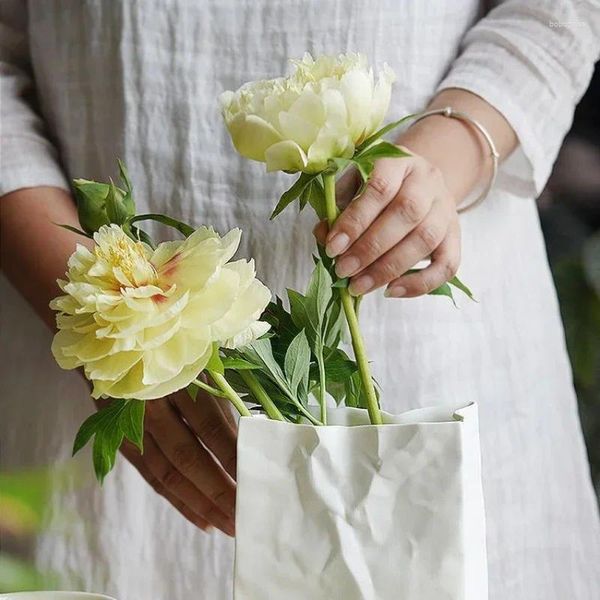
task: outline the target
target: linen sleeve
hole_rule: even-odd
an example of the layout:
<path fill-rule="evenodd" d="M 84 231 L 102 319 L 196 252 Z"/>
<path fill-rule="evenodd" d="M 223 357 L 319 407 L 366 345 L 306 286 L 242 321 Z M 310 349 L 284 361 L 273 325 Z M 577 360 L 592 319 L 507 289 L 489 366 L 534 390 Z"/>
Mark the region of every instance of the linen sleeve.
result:
<path fill-rule="evenodd" d="M 575 107 L 589 84 L 600 49 L 600 2 L 596 0 L 507 0 L 492 10 L 467 33 L 462 44 L 461 53 L 437 89 L 461 88 L 477 94 L 501 112 L 517 134 L 519 146 L 501 167 L 497 184 L 520 196 L 535 197 L 541 192 L 549 176 L 563 139 L 571 125 Z"/>
<path fill-rule="evenodd" d="M 26 2 L 19 0 L 2 0 L 0 6 L 0 196 L 21 188 L 41 186 L 53 186 L 69 190 L 68 183 L 59 163 L 57 151 L 47 137 L 43 120 L 36 111 L 34 81 L 29 58 L 29 47 L 27 35 L 27 21 Z"/>

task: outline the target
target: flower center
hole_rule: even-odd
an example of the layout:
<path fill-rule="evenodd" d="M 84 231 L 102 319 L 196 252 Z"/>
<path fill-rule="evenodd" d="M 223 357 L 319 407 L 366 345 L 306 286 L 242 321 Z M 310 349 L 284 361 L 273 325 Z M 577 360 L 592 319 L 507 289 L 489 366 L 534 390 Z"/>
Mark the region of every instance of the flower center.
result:
<path fill-rule="evenodd" d="M 110 245 L 96 246 L 95 251 L 98 258 L 105 261 L 114 269 L 119 269 L 130 281 L 136 285 L 144 285 L 156 282 L 157 278 L 156 270 L 147 258 L 144 249 L 143 244 L 126 238 L 113 239 Z"/>

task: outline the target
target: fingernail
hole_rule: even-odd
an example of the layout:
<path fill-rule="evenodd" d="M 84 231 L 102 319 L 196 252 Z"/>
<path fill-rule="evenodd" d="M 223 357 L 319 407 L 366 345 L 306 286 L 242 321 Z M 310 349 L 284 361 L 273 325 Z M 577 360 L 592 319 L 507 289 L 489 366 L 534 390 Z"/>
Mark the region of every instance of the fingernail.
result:
<path fill-rule="evenodd" d="M 366 293 L 372 289 L 374 284 L 374 281 L 372 277 L 368 275 L 364 275 L 355 280 L 352 281 L 349 287 L 349 290 L 352 295 L 361 295 Z"/>
<path fill-rule="evenodd" d="M 326 245 L 326 254 L 331 258 L 333 258 L 344 252 L 350 244 L 350 240 L 349 236 L 345 233 L 338 233 L 329 240 Z"/>
<path fill-rule="evenodd" d="M 407 290 L 403 287 L 401 286 L 397 286 L 395 287 L 386 289 L 384 293 L 385 297 L 396 298 L 401 297 L 405 295 Z"/>
<path fill-rule="evenodd" d="M 360 263 L 359 259 L 353 256 L 347 256 L 337 261 L 335 267 L 335 271 L 338 277 L 342 278 L 350 276 L 360 269 Z"/>

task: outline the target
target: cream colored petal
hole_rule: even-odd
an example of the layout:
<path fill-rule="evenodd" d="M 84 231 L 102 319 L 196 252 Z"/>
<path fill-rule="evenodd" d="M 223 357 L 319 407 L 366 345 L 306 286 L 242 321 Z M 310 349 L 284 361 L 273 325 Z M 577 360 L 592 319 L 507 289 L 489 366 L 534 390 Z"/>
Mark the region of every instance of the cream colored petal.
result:
<path fill-rule="evenodd" d="M 189 303 L 182 317 L 182 326 L 188 329 L 201 325 L 210 325 L 225 315 L 236 299 L 239 289 L 239 275 L 235 272 L 226 268 L 222 268 L 204 289 L 196 293 Z"/>
<path fill-rule="evenodd" d="M 253 160 L 265 162 L 265 153 L 268 148 L 282 139 L 280 133 L 270 124 L 258 116 L 254 115 L 250 115 L 238 114 L 230 121 L 227 124 L 233 143 L 237 151 L 244 156 Z"/>
<path fill-rule="evenodd" d="M 361 70 L 353 70 L 345 74 L 342 78 L 340 84 L 340 90 L 344 97 L 348 113 L 350 132 L 353 140 L 358 140 L 363 134 L 370 122 L 373 87 L 372 74 Z"/>
<path fill-rule="evenodd" d="M 365 133 L 365 137 L 375 132 L 382 124 L 389 107 L 391 96 L 392 85 L 395 79 L 394 71 L 386 64 L 385 64 L 376 84 L 373 93 L 373 100 L 371 108 L 371 113 L 369 125 Z"/>
<path fill-rule="evenodd" d="M 267 165 L 267 171 L 271 172 L 281 170 L 293 172 L 302 171 L 307 164 L 307 158 L 305 153 L 298 144 L 290 140 L 286 140 L 273 145 L 266 150 L 265 154 L 265 158 Z"/>
<path fill-rule="evenodd" d="M 181 316 L 177 316 L 172 319 L 158 326 L 147 327 L 137 333 L 137 347 L 146 351 L 156 348 L 164 344 L 169 340 L 180 330 L 181 324 Z"/>
<path fill-rule="evenodd" d="M 108 338 L 98 339 L 93 332 L 83 336 L 75 343 L 63 347 L 63 354 L 66 358 L 70 356 L 77 358 L 80 362 L 84 363 L 101 359 L 110 354 L 114 351 L 113 346 L 113 340 Z"/>
<path fill-rule="evenodd" d="M 325 123 L 326 114 L 322 98 L 309 87 L 306 87 L 295 102 L 290 106 L 289 113 L 313 125 L 318 128 Z"/>
<path fill-rule="evenodd" d="M 184 334 L 173 336 L 169 341 L 154 349 L 144 353 L 143 361 L 144 371 L 142 381 L 145 386 L 149 386 L 164 382 L 174 378 L 188 365 L 196 362 L 204 355 L 211 344 L 210 340 L 193 340 Z"/>
<path fill-rule="evenodd" d="M 85 373 L 87 378 L 91 380 L 98 379 L 107 380 L 116 382 L 140 360 L 142 359 L 142 353 L 137 351 L 130 351 L 128 352 L 120 352 L 116 354 L 107 356 L 97 361 L 93 361 L 85 365 Z"/>
<path fill-rule="evenodd" d="M 279 114 L 280 129 L 285 137 L 298 144 L 303 150 L 307 150 L 309 146 L 313 143 L 319 131 L 318 126 L 290 112 L 283 112 Z"/>
<path fill-rule="evenodd" d="M 158 270 L 171 260 L 178 253 L 185 241 L 181 240 L 169 241 L 160 243 L 155 250 L 151 258 L 151 261 L 155 268 Z"/>
<path fill-rule="evenodd" d="M 209 346 L 204 354 L 195 362 L 190 365 L 185 366 L 174 378 L 145 390 L 139 392 L 137 396 L 132 396 L 142 400 L 148 400 L 160 398 L 168 395 L 186 387 L 199 375 L 206 366 L 212 353 L 212 346 Z"/>
<path fill-rule="evenodd" d="M 72 331 L 68 330 L 59 330 L 54 336 L 51 347 L 51 351 L 59 366 L 63 369 L 69 370 L 81 366 L 82 362 L 79 358 L 71 354 L 67 355 L 64 353 L 64 349 L 72 346 L 80 341 L 83 336 Z"/>
<path fill-rule="evenodd" d="M 344 96 L 339 89 L 327 89 L 322 92 L 322 99 L 326 114 L 326 122 L 328 127 L 341 132 L 345 132 L 349 131 L 348 113 Z"/>
<path fill-rule="evenodd" d="M 269 289 L 257 279 L 253 279 L 251 283 L 231 306 L 221 319 L 213 324 L 212 329 L 214 338 L 222 342 L 237 335 L 243 331 L 253 322 L 259 318 L 271 299 L 271 294 Z"/>
<path fill-rule="evenodd" d="M 248 326 L 245 330 L 229 339 L 222 346 L 229 349 L 236 349 L 246 346 L 268 332 L 270 328 L 270 324 L 263 321 L 255 321 Z"/>
<path fill-rule="evenodd" d="M 98 398 L 102 396 L 107 396 L 117 398 L 137 398 L 137 394 L 143 392 L 145 387 L 142 382 L 143 370 L 143 362 L 140 360 L 130 369 L 126 373 L 123 377 L 116 381 L 97 379 L 93 380 L 93 385 L 92 398 Z"/>
<path fill-rule="evenodd" d="M 354 146 L 348 134 L 336 131 L 322 130 L 314 144 L 310 148 L 308 152 L 308 167 L 305 171 L 316 173 L 324 169 L 331 158 L 351 157 L 354 151 Z"/>

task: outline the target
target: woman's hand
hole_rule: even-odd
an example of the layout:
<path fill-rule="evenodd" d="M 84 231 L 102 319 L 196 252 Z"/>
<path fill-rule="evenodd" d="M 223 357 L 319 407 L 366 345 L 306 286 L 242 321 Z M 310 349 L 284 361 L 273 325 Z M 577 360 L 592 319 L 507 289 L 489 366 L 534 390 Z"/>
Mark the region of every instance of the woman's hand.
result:
<path fill-rule="evenodd" d="M 350 292 L 355 295 L 364 294 L 383 286 L 387 286 L 386 297 L 413 297 L 428 293 L 452 278 L 456 274 L 460 260 L 460 230 L 455 200 L 446 187 L 441 171 L 429 162 L 406 149 L 412 157 L 382 159 L 378 161 L 365 190 L 360 196 L 351 200 L 358 184 L 356 173 L 348 173 L 340 181 L 337 189 L 340 207 L 347 206 L 328 233 L 326 224 L 320 224 L 316 232 L 318 239 L 325 242 L 327 255 L 336 258 L 336 272 L 339 277 L 350 277 Z M 419 261 L 431 257 L 431 264 L 419 272 L 407 274 Z"/>
<path fill-rule="evenodd" d="M 411 297 L 428 293 L 453 277 L 460 263 L 460 231 L 456 207 L 479 183 L 489 179 L 492 167 L 487 142 L 478 130 L 461 121 L 443 116 L 432 116 L 415 123 L 396 140 L 413 156 L 404 158 L 378 160 L 365 193 L 351 201 L 359 184 L 357 173 L 350 173 L 339 181 L 337 191 L 341 208 L 347 207 L 328 233 L 326 223 L 321 223 L 315 231 L 318 241 L 325 243 L 328 255 L 336 258 L 336 271 L 340 277 L 351 276 L 350 292 L 354 294 L 363 294 L 387 284 L 386 295 L 393 297 Z M 477 95 L 461 89 L 446 89 L 436 96 L 427 108 L 434 109 L 450 106 L 469 115 L 483 125 L 491 136 L 501 159 L 509 155 L 517 145 L 516 135 L 504 117 L 493 107 Z M 423 258 L 431 258 L 431 264 L 418 273 L 405 274 Z"/>
<path fill-rule="evenodd" d="M 132 443 L 125 442 L 121 449 L 126 458 L 133 464 L 155 491 L 164 497 L 187 519 L 205 531 L 214 526 L 230 536 L 234 535 L 236 451 L 236 424 L 227 404 L 199 390 L 195 401 L 190 398 L 186 391 L 182 390 L 164 399 L 146 401 L 144 451 L 142 455 Z"/>

